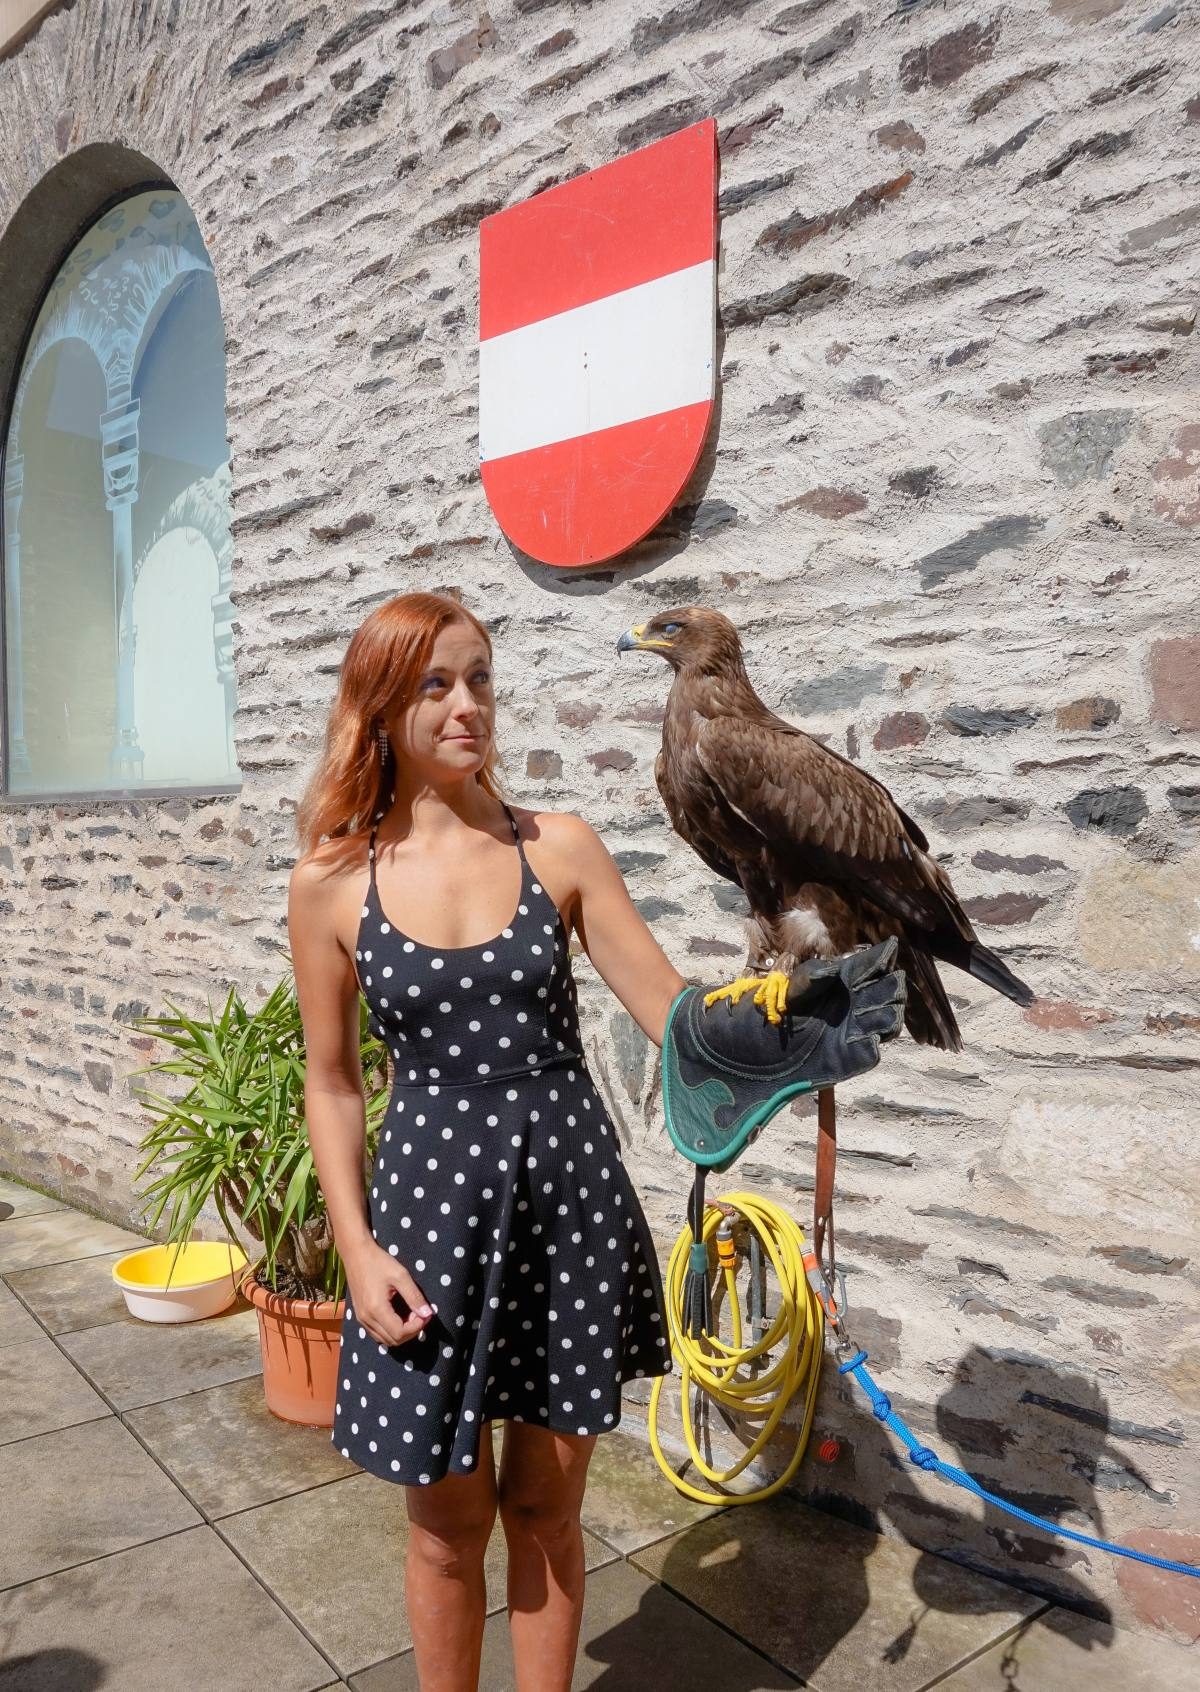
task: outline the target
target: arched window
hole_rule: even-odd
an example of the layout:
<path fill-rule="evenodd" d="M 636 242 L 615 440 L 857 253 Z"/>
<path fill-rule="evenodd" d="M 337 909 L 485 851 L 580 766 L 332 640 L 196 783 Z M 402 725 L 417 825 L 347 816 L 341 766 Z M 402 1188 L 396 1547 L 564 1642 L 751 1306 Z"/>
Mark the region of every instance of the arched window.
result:
<path fill-rule="evenodd" d="M 58 794 L 227 786 L 239 777 L 234 754 L 229 450 L 226 432 L 224 334 L 216 283 L 199 227 L 180 193 L 157 187 L 119 200 L 90 225 L 62 262 L 25 343 L 3 440 L 3 526 L 7 793 Z"/>

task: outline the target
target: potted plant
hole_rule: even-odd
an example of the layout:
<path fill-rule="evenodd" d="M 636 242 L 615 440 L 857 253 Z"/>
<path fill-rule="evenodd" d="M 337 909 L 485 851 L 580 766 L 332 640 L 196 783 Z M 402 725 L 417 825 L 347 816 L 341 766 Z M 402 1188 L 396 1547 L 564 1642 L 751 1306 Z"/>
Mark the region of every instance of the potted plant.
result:
<path fill-rule="evenodd" d="M 298 1003 L 290 973 L 278 983 L 258 1010 L 251 1012 L 232 986 L 219 1016 L 190 1017 L 167 999 L 171 1014 L 133 1019 L 131 1026 L 152 1032 L 174 1049 L 174 1054 L 130 1073 L 184 1076 L 191 1085 L 176 1099 L 135 1087 L 135 1094 L 156 1120 L 138 1148 L 145 1154 L 134 1180 L 153 1168 L 155 1176 L 142 1196 L 152 1230 L 168 1210 L 168 1243 L 186 1240 L 210 1200 L 231 1239 L 240 1244 L 239 1227 L 263 1248 L 240 1279 L 239 1290 L 258 1312 L 266 1402 L 275 1415 L 315 1426 L 332 1427 L 345 1280 L 315 1168 L 304 1109 L 305 1049 Z M 360 1053 L 367 1105 L 364 1183 L 369 1182 L 388 1094 L 387 1048 L 369 1032 L 369 1007 L 360 999 Z"/>

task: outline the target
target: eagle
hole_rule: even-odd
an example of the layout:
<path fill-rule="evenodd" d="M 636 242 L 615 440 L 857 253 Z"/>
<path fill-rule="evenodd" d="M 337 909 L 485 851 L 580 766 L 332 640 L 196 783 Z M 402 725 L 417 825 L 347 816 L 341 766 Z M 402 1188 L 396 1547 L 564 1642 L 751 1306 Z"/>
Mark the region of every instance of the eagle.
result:
<path fill-rule="evenodd" d="M 769 1022 L 780 1022 L 791 977 L 807 960 L 836 956 L 893 935 L 901 942 L 896 964 L 908 977 L 905 1027 L 918 1044 L 959 1051 L 963 1041 L 936 964 L 951 964 L 1021 1005 L 1032 1004 L 1035 995 L 976 935 L 945 872 L 930 854 L 927 836 L 876 778 L 770 710 L 750 685 L 735 624 L 714 608 L 692 605 L 662 613 L 623 632 L 616 649 L 658 652 L 675 673 L 667 701 L 654 777 L 673 827 L 711 869 L 743 889 L 751 910 L 746 975 L 706 996 L 707 1003 L 728 995 L 735 1004 L 750 987 Z"/>

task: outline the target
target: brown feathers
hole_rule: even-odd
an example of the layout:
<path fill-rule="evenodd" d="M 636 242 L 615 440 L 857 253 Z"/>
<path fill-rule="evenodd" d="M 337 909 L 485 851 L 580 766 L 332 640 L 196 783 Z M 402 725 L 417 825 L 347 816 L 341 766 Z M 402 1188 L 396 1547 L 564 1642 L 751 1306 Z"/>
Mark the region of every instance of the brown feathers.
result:
<path fill-rule="evenodd" d="M 893 934 L 899 935 L 909 988 L 906 1026 L 918 1042 L 958 1050 L 962 1039 L 933 960 L 940 959 L 965 970 L 1022 1004 L 1034 996 L 976 936 L 943 869 L 929 856 L 926 836 L 877 780 L 767 709 L 748 681 L 736 628 L 721 612 L 691 605 L 663 613 L 621 637 L 621 649 L 657 650 L 675 669 L 654 774 L 672 825 L 712 869 L 743 887 L 756 923 L 747 970 L 773 966 L 788 972 L 809 957 L 834 955 Z"/>

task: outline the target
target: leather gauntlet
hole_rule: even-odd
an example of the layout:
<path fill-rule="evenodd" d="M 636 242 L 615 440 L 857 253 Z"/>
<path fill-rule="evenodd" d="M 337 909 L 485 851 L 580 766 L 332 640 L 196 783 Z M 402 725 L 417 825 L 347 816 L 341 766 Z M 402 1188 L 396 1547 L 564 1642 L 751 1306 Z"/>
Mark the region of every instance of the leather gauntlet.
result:
<path fill-rule="evenodd" d="M 704 1006 L 705 987 L 682 988 L 669 1008 L 662 1046 L 663 1095 L 667 1129 L 677 1149 L 692 1161 L 722 1172 L 791 1097 L 842 1082 L 873 1068 L 879 1061 L 881 1043 L 894 1039 L 902 1027 L 906 994 L 905 975 L 894 967 L 899 940 L 894 937 L 835 959 L 810 961 L 792 975 L 783 1018 L 770 1024 L 750 994 Z"/>

